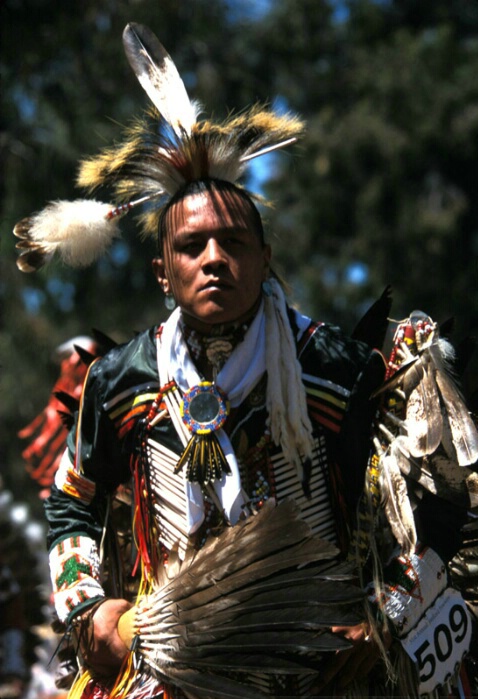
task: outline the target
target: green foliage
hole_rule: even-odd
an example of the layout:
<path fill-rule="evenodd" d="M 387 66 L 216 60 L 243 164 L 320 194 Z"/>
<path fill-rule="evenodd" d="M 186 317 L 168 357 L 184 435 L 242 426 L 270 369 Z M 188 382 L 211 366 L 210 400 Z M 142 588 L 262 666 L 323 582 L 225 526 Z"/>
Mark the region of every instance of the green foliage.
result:
<path fill-rule="evenodd" d="M 67 338 L 97 327 L 119 340 L 165 317 L 162 299 L 149 268 L 155 244 L 141 243 L 134 234 L 134 219 L 123 222 L 123 240 L 108 257 L 89 270 L 73 271 L 56 263 L 36 275 L 22 275 L 15 267 L 13 224 L 51 199 L 78 197 L 74 184 L 77 160 L 120 138 L 121 127 L 148 103 L 123 54 L 120 35 L 128 20 L 149 24 L 168 49 L 180 69 L 191 95 L 204 103 L 207 112 L 220 117 L 229 109 L 240 110 L 252 102 L 269 100 L 304 115 L 308 123 L 307 137 L 293 152 L 273 157 L 267 192 L 277 205 L 265 212 L 276 263 L 305 311 L 351 330 L 360 315 L 389 282 L 394 287 L 394 316 L 403 316 L 418 306 L 440 321 L 455 315 L 458 338 L 478 327 L 476 256 L 478 249 L 476 178 L 478 139 L 478 11 L 468 0 L 434 2 L 350 0 L 339 5 L 323 0 L 275 0 L 264 15 L 247 15 L 256 7 L 252 0 L 165 0 L 159 3 L 142 0 L 4 0 L 0 9 L 2 91 L 0 97 L 0 457 L 2 473 L 11 488 L 36 493 L 24 470 L 17 433 L 44 405 L 58 370 L 51 358 L 53 349 Z"/>
<path fill-rule="evenodd" d="M 287 171 L 272 184 L 279 205 L 270 225 L 284 243 L 278 252 L 283 271 L 295 280 L 313 314 L 329 320 L 338 317 L 350 328 L 364 304 L 390 282 L 394 288 L 395 312 L 403 316 L 418 304 L 440 321 L 453 314 L 462 333 L 474 328 L 477 322 L 476 273 L 473 261 L 477 246 L 476 209 L 477 85 L 473 78 L 478 66 L 477 17 L 460 17 L 447 11 L 448 4 L 434 3 L 435 11 L 423 16 L 412 11 L 416 4 L 351 2 L 349 21 L 328 28 L 336 40 L 324 42 L 318 31 L 314 46 L 308 45 L 308 54 L 323 58 L 303 68 L 299 60 L 290 65 L 279 62 L 279 83 L 285 84 L 284 72 L 299 77 L 287 97 L 302 89 L 297 105 L 309 121 L 308 139 L 302 147 L 303 158 L 287 159 Z M 370 274 L 360 288 L 349 279 L 358 262 L 367 267 Z M 307 3 L 296 3 L 297 12 L 307 11 Z M 283 215 L 284 188 L 287 214 Z"/>

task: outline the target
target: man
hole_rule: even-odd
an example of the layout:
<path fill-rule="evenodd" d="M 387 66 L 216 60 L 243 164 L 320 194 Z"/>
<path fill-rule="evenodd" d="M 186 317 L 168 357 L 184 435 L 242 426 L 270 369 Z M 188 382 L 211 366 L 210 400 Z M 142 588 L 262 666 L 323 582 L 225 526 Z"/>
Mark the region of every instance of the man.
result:
<path fill-rule="evenodd" d="M 224 182 L 193 182 L 163 214 L 163 257 L 153 260 L 153 268 L 165 294 L 173 293 L 181 312 L 178 323 L 181 343 L 185 343 L 202 380 L 221 380 L 221 371 L 234 349 L 240 349 L 253 321 L 257 320 L 264 292 L 262 285 L 269 277 L 270 247 L 263 242 L 254 205 L 244 192 Z M 130 477 L 129 462 L 133 447 L 129 442 L 132 429 L 127 430 L 129 402 L 120 407 L 117 399 L 128 391 L 138 401 L 140 386 L 147 386 L 150 393 L 161 387 L 157 372 L 163 348 L 156 350 L 155 339 L 158 329 L 145 333 L 92 366 L 85 390 L 82 417 L 83 464 L 81 477 L 111 492 Z M 337 330 L 313 324 L 309 320 L 290 312 L 295 336 L 300 342 L 300 356 L 304 371 L 317 370 L 317 361 L 322 361 L 329 395 L 323 403 L 316 401 L 318 441 L 331 451 L 337 451 L 335 432 L 343 418 L 343 408 L 362 368 L 369 361 L 370 351 L 367 347 L 348 341 Z M 276 494 L 269 482 L 271 466 L 266 465 L 272 448 L 267 439 L 264 375 L 261 369 L 253 386 L 253 397 L 249 394 L 229 417 L 232 443 L 243 467 L 250 469 L 240 477 L 249 484 L 246 501 L 254 500 L 255 505 Z M 88 660 L 90 667 L 104 674 L 107 666 L 118 669 L 118 663 L 126 654 L 126 647 L 117 634 L 117 620 L 129 606 L 124 600 L 107 600 L 94 614 L 93 620 L 98 651 Z M 48 503 L 47 512 L 52 527 L 50 542 L 65 541 L 66 527 L 73 536 L 84 527 L 65 501 L 64 491 L 72 464 L 67 460 L 67 474 L 62 468 L 56 484 L 63 483 L 61 492 L 55 491 Z M 317 523 L 316 528 L 337 542 L 333 512 L 330 505 L 320 512 L 309 506 L 311 520 Z M 164 418 L 150 433 L 151 440 L 164 441 L 179 454 L 181 450 L 170 419 Z M 203 514 L 185 513 L 196 538 L 205 536 L 205 525 L 215 516 L 219 527 L 221 514 L 209 504 L 208 522 L 202 522 Z M 104 421 L 111 422 L 111 415 L 102 415 L 105 404 L 111 404 L 123 424 L 123 439 L 109 431 L 101 436 Z M 370 374 L 375 385 L 384 371 L 381 357 L 372 354 Z M 167 501 L 159 485 L 154 493 L 158 500 Z M 365 628 L 360 626 L 357 643 L 367 635 Z M 365 463 L 359 464 L 355 455 L 353 467 L 364 471 Z M 370 422 L 370 410 L 366 403 L 361 407 L 369 413 L 363 424 Z M 320 422 L 334 423 L 332 429 L 324 430 Z M 74 516 L 66 523 L 66 505 Z M 339 360 L 332 358 L 334 351 L 343 355 Z M 278 376 L 269 376 L 267 381 L 278 382 Z M 333 380 L 342 373 L 340 385 Z M 302 491 L 301 499 L 306 507 L 307 500 Z M 246 504 L 245 496 L 241 496 L 241 508 Z M 260 482 L 260 495 L 254 495 Z M 313 483 L 319 489 L 315 473 Z M 298 489 L 303 488 L 296 475 Z M 327 490 L 323 482 L 321 496 Z M 166 364 L 159 371 L 171 369 Z M 324 458 L 321 468 L 328 468 Z M 335 399 L 341 392 L 343 401 Z M 350 438 L 358 442 L 350 430 Z M 178 529 L 178 538 L 185 533 Z M 121 381 L 115 380 L 121 371 Z M 181 503 L 171 503 L 178 509 Z"/>
<path fill-rule="evenodd" d="M 79 180 L 88 187 L 111 183 L 130 208 L 140 201 L 160 201 L 158 209 L 147 211 L 143 219 L 146 232 L 159 232 L 159 255 L 153 262 L 153 271 L 169 302 L 174 298 L 177 308 L 165 324 L 146 331 L 91 365 L 85 384 L 79 413 L 47 504 L 52 577 L 59 617 L 77 628 L 87 670 L 83 696 L 173 696 L 176 691 L 159 677 L 136 676 L 127 686 L 113 680 L 130 655 L 121 632 L 121 622 L 133 599 L 116 592 L 105 598 L 99 555 L 111 496 L 132 479 L 135 546 L 133 573 L 140 572 L 142 590 L 152 586 L 156 572 L 177 554 L 184 559 L 191 545 L 198 551 L 220 531 L 243 520 L 249 512 L 260 510 L 268 500 L 293 498 L 314 533 L 338 545 L 344 556 L 351 550 L 350 530 L 365 521 L 364 494 L 373 500 L 374 516 L 380 516 L 380 483 L 370 483 L 378 467 L 369 461 L 375 404 L 369 397 L 382 381 L 385 367 L 381 355 L 329 325 L 316 323 L 290 308 L 270 267 L 271 249 L 264 241 L 261 219 L 251 197 L 235 183 L 247 161 L 267 148 L 284 146 L 300 134 L 301 123 L 289 117 L 278 118 L 256 109 L 221 126 L 198 124 L 168 55 L 147 29 L 130 24 L 124 32 L 127 55 L 145 90 L 168 123 L 169 133 L 157 133 L 146 125 L 131 131 L 125 145 L 84 163 Z M 350 649 L 325 657 L 319 673 L 242 673 L 242 682 L 267 695 L 308 696 L 331 690 L 362 692 L 364 696 L 384 695 L 391 631 L 411 629 L 444 592 L 443 562 L 430 550 L 417 549 L 413 514 L 404 537 L 392 512 L 386 530 L 375 533 L 370 525 L 361 570 L 364 584 L 372 580 L 374 566 L 388 547 L 388 560 L 399 561 L 400 549 L 393 554 L 392 542 L 401 542 L 409 566 L 399 579 L 375 577 L 374 602 L 360 624 L 331 625 L 331 635 L 351 640 Z M 72 236 L 60 243 L 51 228 L 51 206 L 46 218 L 19 224 L 15 233 L 26 239 L 19 266 L 27 271 L 56 247 L 71 260 Z M 457 648 L 438 651 L 455 665 L 469 632 L 465 608 L 454 599 L 441 612 L 450 615 Z M 416 607 L 397 610 L 393 595 L 411 570 L 417 581 L 409 595 Z M 454 535 L 444 542 L 425 526 L 427 545 L 432 543 L 446 562 L 458 547 Z M 428 591 L 414 595 L 424 568 L 435 581 Z M 111 214 L 101 208 L 97 225 L 111 237 Z M 400 656 L 410 675 L 410 686 L 417 688 L 413 667 L 402 650 Z M 455 528 L 464 516 L 459 508 L 446 508 Z M 388 500 L 401 503 L 400 515 L 408 510 L 390 487 Z M 434 669 L 432 692 L 442 680 Z M 389 603 L 391 626 L 383 619 Z"/>

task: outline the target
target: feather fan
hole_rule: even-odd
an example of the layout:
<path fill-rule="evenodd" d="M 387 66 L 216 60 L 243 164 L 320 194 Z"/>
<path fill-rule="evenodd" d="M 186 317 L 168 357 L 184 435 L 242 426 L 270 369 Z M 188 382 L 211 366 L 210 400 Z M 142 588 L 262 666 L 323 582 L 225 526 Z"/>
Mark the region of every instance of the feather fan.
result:
<path fill-rule="evenodd" d="M 313 535 L 309 527 L 301 520 L 298 505 L 288 500 L 276 505 L 271 499 L 259 512 L 225 531 L 194 555 L 188 556 L 181 566 L 173 553 L 172 569 L 163 574 L 156 590 L 144 597 L 120 619 L 119 630 L 122 638 L 147 664 L 152 672 L 173 682 L 196 697 L 202 698 L 218 696 L 242 698 L 252 696 L 250 687 L 242 681 L 232 680 L 227 672 L 233 669 L 243 681 L 249 671 L 271 674 L 305 674 L 318 671 L 318 663 L 325 653 L 338 651 L 350 647 L 347 641 L 328 631 L 332 625 L 355 625 L 364 619 L 363 591 L 352 583 L 352 570 L 337 561 L 338 551 L 334 546 Z M 254 689 L 256 699 L 262 694 Z"/>

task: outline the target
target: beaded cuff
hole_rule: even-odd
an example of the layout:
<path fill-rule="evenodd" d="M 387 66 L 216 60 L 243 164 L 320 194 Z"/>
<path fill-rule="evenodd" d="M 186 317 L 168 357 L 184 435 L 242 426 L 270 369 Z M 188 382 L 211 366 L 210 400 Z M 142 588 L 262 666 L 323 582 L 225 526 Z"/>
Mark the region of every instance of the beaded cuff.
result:
<path fill-rule="evenodd" d="M 104 596 L 104 592 L 99 582 L 100 564 L 97 545 L 95 541 L 85 536 L 79 535 L 69 537 L 56 544 L 50 554 L 50 566 L 56 611 L 60 620 L 64 622 L 68 620 L 74 610 L 79 606 Z"/>

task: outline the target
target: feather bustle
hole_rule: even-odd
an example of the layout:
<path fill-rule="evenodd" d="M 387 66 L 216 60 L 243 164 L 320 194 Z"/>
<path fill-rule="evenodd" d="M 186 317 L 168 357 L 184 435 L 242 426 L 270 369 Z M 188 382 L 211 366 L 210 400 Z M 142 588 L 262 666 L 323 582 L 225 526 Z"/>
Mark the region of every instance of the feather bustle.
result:
<path fill-rule="evenodd" d="M 422 488 L 461 507 L 474 507 L 478 501 L 478 475 L 475 471 L 478 458 L 478 430 L 468 410 L 454 373 L 455 353 L 449 342 L 439 336 L 437 325 L 424 313 L 417 311 L 397 327 L 390 366 L 395 368 L 392 375 L 374 395 L 385 394 L 385 405 L 395 406 L 384 410 L 384 421 L 389 425 L 378 424 L 389 445 L 382 447 L 379 439 L 377 450 L 382 468 L 382 494 L 387 518 L 398 543 L 409 552 L 416 541 L 412 503 Z M 398 403 L 392 393 L 399 397 Z"/>
<path fill-rule="evenodd" d="M 421 360 L 422 371 L 420 380 L 410 393 L 404 389 L 408 395 L 406 410 L 406 426 L 408 437 L 408 447 L 413 456 L 418 457 L 429 455 L 435 452 L 440 444 L 442 437 L 442 428 L 443 422 L 437 384 L 435 378 L 435 370 L 426 354 Z M 420 365 L 414 365 L 412 372 Z"/>
<path fill-rule="evenodd" d="M 384 500 L 385 512 L 393 533 L 397 541 L 407 556 L 414 550 L 417 543 L 417 536 L 412 507 L 409 499 L 407 485 L 392 451 L 392 453 L 381 458 L 382 476 L 382 489 Z"/>
<path fill-rule="evenodd" d="M 447 361 L 448 343 L 441 342 L 431 346 L 429 350 L 436 368 L 436 380 L 446 411 L 447 426 L 450 432 L 456 460 L 460 466 L 470 466 L 478 462 L 478 432 L 466 406 L 462 395 L 447 367 Z"/>

